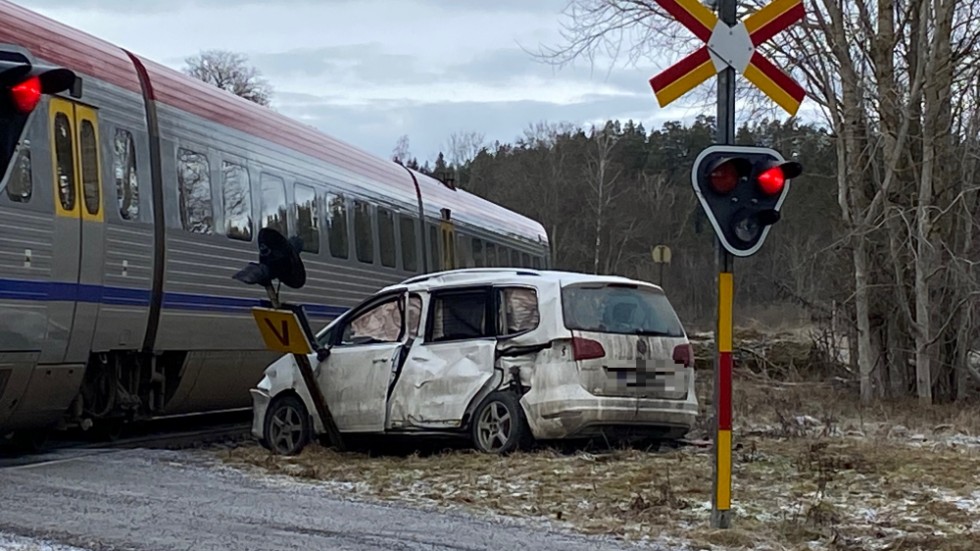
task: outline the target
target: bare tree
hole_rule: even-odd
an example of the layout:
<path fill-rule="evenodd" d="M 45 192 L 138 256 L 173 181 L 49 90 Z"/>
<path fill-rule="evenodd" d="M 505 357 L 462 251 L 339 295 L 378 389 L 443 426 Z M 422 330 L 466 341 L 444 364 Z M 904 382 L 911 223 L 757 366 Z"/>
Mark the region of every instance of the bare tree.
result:
<path fill-rule="evenodd" d="M 392 154 L 392 160 L 401 164 L 405 164 L 409 162 L 410 156 L 409 138 L 407 134 L 399 137 Z"/>
<path fill-rule="evenodd" d="M 222 50 L 206 50 L 196 56 L 188 57 L 185 61 L 184 73 L 260 105 L 268 106 L 271 102 L 272 92 L 272 86 L 263 78 L 255 67 L 248 65 L 248 59 L 244 54 Z"/>
<path fill-rule="evenodd" d="M 450 136 L 447 142 L 446 147 L 449 164 L 458 170 L 459 167 L 474 159 L 485 146 L 485 135 L 477 132 L 454 132 Z"/>

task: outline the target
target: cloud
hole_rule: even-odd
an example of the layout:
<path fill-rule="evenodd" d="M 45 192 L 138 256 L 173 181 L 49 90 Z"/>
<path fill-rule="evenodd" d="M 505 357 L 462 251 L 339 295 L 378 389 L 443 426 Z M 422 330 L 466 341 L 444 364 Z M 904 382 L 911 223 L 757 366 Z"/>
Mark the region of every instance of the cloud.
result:
<path fill-rule="evenodd" d="M 499 0 L 492 2 L 442 0 L 21 0 L 20 4 L 172 67 L 181 68 L 186 57 L 207 49 L 225 49 L 245 53 L 274 88 L 273 105 L 279 111 L 387 158 L 400 135 L 409 134 L 413 152 L 420 160 L 433 159 L 453 131 L 480 131 L 490 140 L 512 141 L 531 123 L 543 120 L 579 124 L 632 117 L 650 128 L 667 119 L 688 119 L 698 110 L 659 110 L 647 80 L 661 67 L 615 67 L 606 60 L 598 60 L 595 70 L 581 63 L 558 68 L 535 58 L 527 50 L 560 40 L 560 16 L 568 0 Z"/>
<path fill-rule="evenodd" d="M 434 159 L 453 132 L 475 131 L 484 134 L 488 143 L 498 140 L 504 143 L 514 141 L 528 125 L 536 121 L 567 122 L 580 126 L 616 119 L 642 122 L 650 130 L 668 120 L 690 119 L 697 114 L 679 110 L 657 111 L 651 98 L 626 98 L 594 97 L 580 103 L 563 105 L 549 102 L 529 100 L 488 102 L 427 102 L 409 101 L 357 106 L 337 105 L 326 97 L 318 104 L 315 97 L 288 95 L 280 97 L 277 109 L 285 115 L 300 118 L 329 134 L 384 157 L 389 157 L 400 135 L 409 134 L 412 155 L 422 161 Z"/>

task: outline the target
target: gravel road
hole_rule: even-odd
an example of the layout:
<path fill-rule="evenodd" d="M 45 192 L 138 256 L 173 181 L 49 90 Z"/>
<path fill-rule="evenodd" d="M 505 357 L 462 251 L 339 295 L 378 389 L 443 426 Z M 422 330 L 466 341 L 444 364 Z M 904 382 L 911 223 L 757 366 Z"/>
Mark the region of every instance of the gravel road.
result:
<path fill-rule="evenodd" d="M 635 549 L 630 545 L 605 539 L 591 539 L 512 522 L 347 499 L 340 491 L 302 483 L 263 478 L 219 466 L 202 453 L 149 450 L 118 450 L 95 453 L 88 449 L 88 455 L 63 458 L 49 462 L 0 468 L 0 532 L 40 538 L 93 551 L 109 550 L 186 551 L 190 550 L 269 551 L 305 550 L 520 550 L 524 549 L 565 551 Z"/>

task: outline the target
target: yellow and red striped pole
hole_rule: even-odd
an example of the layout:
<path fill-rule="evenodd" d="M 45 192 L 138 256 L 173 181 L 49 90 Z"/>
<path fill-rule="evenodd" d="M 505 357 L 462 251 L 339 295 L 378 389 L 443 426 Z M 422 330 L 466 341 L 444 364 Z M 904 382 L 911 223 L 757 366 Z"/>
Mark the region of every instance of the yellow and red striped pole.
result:
<path fill-rule="evenodd" d="M 717 528 L 729 528 L 731 520 L 732 461 L 731 455 L 732 445 L 732 348 L 733 274 L 731 268 L 731 256 L 720 250 L 721 267 L 718 276 L 718 317 L 716 346 L 718 351 L 717 364 L 715 372 L 715 414 L 716 433 L 714 445 L 715 468 L 712 525 Z"/>

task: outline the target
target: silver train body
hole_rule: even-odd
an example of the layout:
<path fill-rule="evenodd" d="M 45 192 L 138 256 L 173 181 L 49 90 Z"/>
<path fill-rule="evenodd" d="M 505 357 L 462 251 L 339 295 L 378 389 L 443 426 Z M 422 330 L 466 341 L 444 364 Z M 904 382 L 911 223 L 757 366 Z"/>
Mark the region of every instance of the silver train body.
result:
<path fill-rule="evenodd" d="M 83 82 L 80 98 L 64 93 L 43 96 L 21 127 L 0 116 L 5 142 L 17 144 L 0 161 L 0 436 L 59 427 L 108 425 L 122 420 L 246 408 L 250 405 L 249 391 L 276 354 L 266 351 L 250 311 L 265 298 L 264 290 L 234 282 L 231 276 L 257 256 L 256 236 L 261 227 L 272 225 L 304 238 L 308 283 L 301 290 L 283 289 L 286 300 L 303 305 L 316 329 L 379 288 L 418 273 L 462 266 L 550 266 L 550 247 L 544 227 L 534 221 L 447 184 L 359 150 L 280 115 L 10 3 L 0 0 L 0 43 L 26 49 L 40 62 L 71 69 Z"/>

